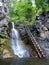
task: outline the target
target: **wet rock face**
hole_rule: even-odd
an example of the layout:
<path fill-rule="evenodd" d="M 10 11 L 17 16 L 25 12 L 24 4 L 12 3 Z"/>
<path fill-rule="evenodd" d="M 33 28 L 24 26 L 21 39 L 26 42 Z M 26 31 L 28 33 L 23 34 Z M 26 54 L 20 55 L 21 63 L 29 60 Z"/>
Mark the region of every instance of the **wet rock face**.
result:
<path fill-rule="evenodd" d="M 4 17 L 5 19 L 5 15 L 0 12 L 0 19 L 1 21 Z"/>
<path fill-rule="evenodd" d="M 1 20 L 5 17 L 2 10 L 2 6 L 0 4 L 0 20 Z M 0 3 L 2 4 L 1 1 Z"/>
<path fill-rule="evenodd" d="M 5 7 L 6 3 L 4 3 L 0 2 L 0 33 L 5 33 L 6 35 L 6 29 L 8 25 L 7 13 L 9 12 L 4 11 L 7 10 L 7 7 L 6 5 Z M 6 9 L 5 9 L 5 8 L 6 8 Z"/>
<path fill-rule="evenodd" d="M 46 56 L 46 58 L 49 58 L 49 11 L 45 13 L 43 13 L 38 16 L 37 17 L 34 24 L 30 27 L 30 29 L 35 38 L 39 44 L 41 48 Z"/>

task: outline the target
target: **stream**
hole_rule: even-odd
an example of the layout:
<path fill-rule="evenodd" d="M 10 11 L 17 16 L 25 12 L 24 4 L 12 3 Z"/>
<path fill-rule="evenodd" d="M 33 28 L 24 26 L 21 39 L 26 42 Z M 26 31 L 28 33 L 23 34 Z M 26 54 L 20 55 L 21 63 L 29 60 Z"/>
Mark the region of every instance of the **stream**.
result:
<path fill-rule="evenodd" d="M 49 59 L 45 59 L 33 58 L 23 58 L 19 59 L 13 58 L 8 59 L 0 60 L 0 65 L 49 65 Z"/>

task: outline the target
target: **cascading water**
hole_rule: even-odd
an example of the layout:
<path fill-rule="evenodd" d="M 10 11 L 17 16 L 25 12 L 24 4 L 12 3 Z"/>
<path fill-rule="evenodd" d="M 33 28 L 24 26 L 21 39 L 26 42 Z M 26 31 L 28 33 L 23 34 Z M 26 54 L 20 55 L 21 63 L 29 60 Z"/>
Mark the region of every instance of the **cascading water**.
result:
<path fill-rule="evenodd" d="M 14 22 L 12 22 L 12 28 L 10 34 L 11 39 L 10 37 L 11 45 L 11 49 L 13 50 L 14 54 L 21 58 L 24 57 L 29 57 L 30 55 L 28 49 L 28 47 L 27 49 L 20 38 L 17 28 L 16 30 L 15 27 Z"/>

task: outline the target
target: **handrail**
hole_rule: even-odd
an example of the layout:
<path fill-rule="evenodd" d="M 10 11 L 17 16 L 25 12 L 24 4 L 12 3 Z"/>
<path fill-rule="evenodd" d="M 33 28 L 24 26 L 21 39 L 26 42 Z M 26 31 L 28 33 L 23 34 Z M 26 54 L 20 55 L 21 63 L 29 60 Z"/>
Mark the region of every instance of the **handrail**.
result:
<path fill-rule="evenodd" d="M 34 47 L 36 51 L 39 58 L 45 58 L 45 56 L 43 52 L 38 43 L 35 39 L 30 30 L 25 21 L 23 21 L 23 24 L 27 32 L 30 39 L 31 40 Z"/>

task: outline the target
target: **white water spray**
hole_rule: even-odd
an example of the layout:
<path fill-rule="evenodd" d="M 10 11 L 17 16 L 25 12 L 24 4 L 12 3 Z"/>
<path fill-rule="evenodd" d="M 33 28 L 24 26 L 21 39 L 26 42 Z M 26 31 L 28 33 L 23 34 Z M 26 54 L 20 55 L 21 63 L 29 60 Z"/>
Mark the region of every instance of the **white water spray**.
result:
<path fill-rule="evenodd" d="M 24 57 L 29 57 L 30 55 L 28 49 L 27 50 L 25 46 L 22 42 L 22 40 L 21 40 L 17 29 L 15 29 L 15 26 L 13 21 L 12 23 L 12 27 L 10 35 L 11 37 L 10 42 L 11 40 L 11 49 L 13 50 L 14 54 L 21 58 Z"/>

